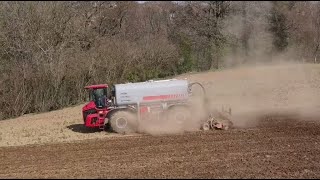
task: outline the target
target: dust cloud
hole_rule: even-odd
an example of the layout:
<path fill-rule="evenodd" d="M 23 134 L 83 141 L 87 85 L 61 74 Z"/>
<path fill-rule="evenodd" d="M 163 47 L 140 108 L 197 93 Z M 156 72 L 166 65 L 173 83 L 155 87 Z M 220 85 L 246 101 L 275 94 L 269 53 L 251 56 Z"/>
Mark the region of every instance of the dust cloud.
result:
<path fill-rule="evenodd" d="M 190 82 L 200 82 L 206 89 L 206 95 L 208 99 L 206 106 L 200 98 L 191 100 L 192 106 L 190 112 L 184 112 L 189 118 L 181 125 L 178 120 L 163 120 L 149 119 L 140 124 L 141 132 L 155 135 L 158 134 L 182 133 L 188 131 L 200 130 L 201 124 L 208 116 L 208 112 L 221 112 L 221 110 L 231 108 L 232 112 L 231 120 L 235 128 L 247 128 L 256 127 L 259 123 L 262 117 L 275 114 L 290 117 L 294 117 L 300 120 L 320 120 L 320 64 L 299 64 L 292 62 L 283 60 L 275 63 L 255 65 L 246 65 L 221 71 L 195 74 L 187 74 L 176 77 L 179 79 L 187 78 Z"/>
<path fill-rule="evenodd" d="M 200 130 L 201 125 L 207 117 L 204 109 L 201 105 L 201 100 L 199 99 L 193 101 L 190 105 L 191 109 L 183 108 L 173 108 L 165 112 L 161 112 L 158 114 L 142 118 L 139 123 L 139 133 L 145 133 L 153 135 L 172 134 L 177 134 L 187 132 L 196 131 Z"/>
<path fill-rule="evenodd" d="M 299 51 L 294 47 L 288 46 L 282 53 L 277 53 L 273 51 L 273 39 L 272 35 L 268 30 L 268 20 L 266 14 L 270 13 L 271 3 L 269 2 L 257 3 L 253 2 L 246 5 L 247 14 L 245 18 L 240 16 L 231 16 L 225 19 L 224 25 L 225 33 L 230 34 L 238 39 L 247 34 L 247 48 L 234 48 L 225 57 L 221 59 L 221 64 L 224 69 L 223 71 L 211 72 L 179 76 L 182 78 L 186 77 L 192 81 L 198 81 L 205 85 L 210 104 L 208 108 L 213 109 L 221 109 L 221 106 L 231 107 L 233 112 L 232 119 L 235 126 L 241 128 L 254 127 L 258 124 L 261 117 L 272 114 L 281 114 L 285 116 L 294 116 L 302 120 L 320 120 L 320 64 L 305 64 L 299 57 Z M 242 43 L 239 47 L 243 47 Z"/>
<path fill-rule="evenodd" d="M 200 130 L 202 124 L 208 117 L 207 107 L 205 105 L 204 95 L 201 91 L 199 95 L 199 90 L 193 87 L 193 96 L 189 97 L 188 108 L 182 106 L 178 107 L 178 106 L 170 108 L 166 111 L 162 112 L 161 111 L 157 114 L 150 115 L 147 117 L 142 117 L 139 123 L 139 129 L 138 127 L 140 133 L 145 133 L 154 135 L 169 134 L 177 134 L 187 132 L 196 131 Z"/>
<path fill-rule="evenodd" d="M 254 66 L 256 67 L 242 67 L 222 72 L 214 73 L 210 73 L 206 75 L 195 77 L 194 78 L 207 84 L 211 106 L 217 108 L 222 105 L 226 104 L 232 108 L 233 112 L 232 121 L 236 127 L 255 127 L 259 122 L 260 117 L 272 114 L 280 114 L 289 116 L 293 115 L 302 120 L 313 120 L 320 117 L 320 88 L 319 84 L 320 74 L 320 65 L 310 64 L 296 64 L 282 61 L 282 63 Z"/>

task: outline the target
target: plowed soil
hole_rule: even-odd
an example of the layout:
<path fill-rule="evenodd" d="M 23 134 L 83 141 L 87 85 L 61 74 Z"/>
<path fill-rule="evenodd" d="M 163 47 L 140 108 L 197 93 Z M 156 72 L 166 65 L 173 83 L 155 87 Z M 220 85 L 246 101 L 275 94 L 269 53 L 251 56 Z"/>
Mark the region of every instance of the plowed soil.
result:
<path fill-rule="evenodd" d="M 227 104 L 233 108 L 235 128 L 227 130 L 200 131 L 166 135 L 151 135 L 145 134 L 123 135 L 101 131 L 87 130 L 82 126 L 81 105 L 47 113 L 28 115 L 13 119 L 0 122 L 0 178 L 320 178 L 320 65 L 295 65 L 259 69 L 253 68 L 231 71 L 213 72 L 191 75 L 183 75 L 178 78 L 188 77 L 192 80 L 201 81 L 212 96 L 212 104 Z"/>
<path fill-rule="evenodd" d="M 121 138 L 105 138 L 98 140 L 90 140 L 74 143 L 65 143 L 45 145 L 37 145 L 1 148 L 0 153 L 2 157 L 0 163 L 0 178 L 130 178 L 320 178 L 320 125 L 314 121 L 303 122 L 287 117 L 272 116 L 261 119 L 262 123 L 255 128 L 245 129 L 234 129 L 227 131 L 218 131 L 194 132 L 181 135 L 174 135 L 152 136 L 147 135 L 137 136 L 129 136 Z"/>

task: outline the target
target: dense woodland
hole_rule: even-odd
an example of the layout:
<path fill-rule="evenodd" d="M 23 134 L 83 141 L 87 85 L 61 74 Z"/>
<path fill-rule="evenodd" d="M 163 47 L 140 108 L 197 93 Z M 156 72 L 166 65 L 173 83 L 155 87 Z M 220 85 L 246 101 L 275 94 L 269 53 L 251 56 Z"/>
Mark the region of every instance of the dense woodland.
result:
<path fill-rule="evenodd" d="M 320 2 L 299 2 L 295 1 L 287 2 L 206 1 L 164 2 L 97 2 L 86 1 L 76 2 L 45 2 L 16 2 L 0 2 L 0 119 L 4 119 L 14 117 L 28 113 L 49 111 L 83 102 L 87 96 L 83 86 L 92 84 L 105 83 L 117 83 L 143 81 L 150 79 L 164 78 L 191 71 L 204 71 L 236 66 L 245 63 L 266 63 L 276 61 L 280 57 L 296 61 L 318 63 L 320 52 Z"/>

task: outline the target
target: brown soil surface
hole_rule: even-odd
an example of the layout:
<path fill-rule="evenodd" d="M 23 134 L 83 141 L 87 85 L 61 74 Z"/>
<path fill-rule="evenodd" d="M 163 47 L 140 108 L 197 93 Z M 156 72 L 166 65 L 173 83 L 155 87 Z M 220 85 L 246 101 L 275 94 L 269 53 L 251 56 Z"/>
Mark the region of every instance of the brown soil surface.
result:
<path fill-rule="evenodd" d="M 44 145 L 35 145 L 12 147 L 4 147 L 0 148 L 1 159 L 0 164 L 0 178 L 320 178 L 320 126 L 318 122 L 310 121 L 300 121 L 284 116 L 263 117 L 255 128 L 239 129 L 234 129 L 226 131 L 215 131 L 195 132 L 177 135 L 152 136 L 148 135 L 106 138 L 79 142 Z"/>

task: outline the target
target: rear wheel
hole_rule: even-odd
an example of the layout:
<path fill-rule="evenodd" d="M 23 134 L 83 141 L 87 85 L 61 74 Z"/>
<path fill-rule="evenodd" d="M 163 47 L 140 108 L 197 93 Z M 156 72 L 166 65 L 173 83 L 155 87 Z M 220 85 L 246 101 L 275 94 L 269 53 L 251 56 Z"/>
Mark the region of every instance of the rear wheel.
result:
<path fill-rule="evenodd" d="M 133 133 L 137 131 L 137 125 L 138 127 L 137 120 L 137 119 L 134 114 L 126 111 L 117 111 L 111 115 L 109 123 L 112 131 L 123 134 Z"/>
<path fill-rule="evenodd" d="M 177 106 L 171 108 L 168 113 L 168 120 L 170 123 L 170 124 L 174 125 L 181 130 L 186 131 L 193 130 L 196 128 L 193 122 L 193 120 L 191 116 L 191 113 L 189 108 L 184 106 Z"/>

